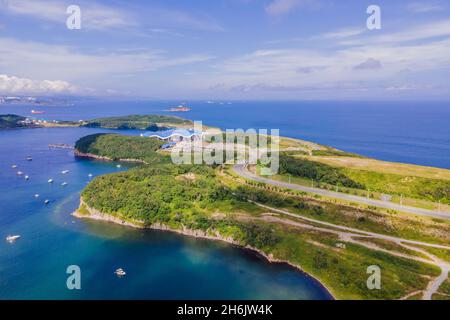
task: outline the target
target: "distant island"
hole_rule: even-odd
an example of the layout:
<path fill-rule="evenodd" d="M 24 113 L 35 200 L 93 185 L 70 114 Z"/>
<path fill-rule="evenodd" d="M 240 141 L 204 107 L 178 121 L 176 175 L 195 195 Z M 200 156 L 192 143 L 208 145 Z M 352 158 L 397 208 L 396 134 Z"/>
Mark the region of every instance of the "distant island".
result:
<path fill-rule="evenodd" d="M 172 128 L 190 128 L 194 125 L 192 121 L 173 116 L 149 115 L 136 115 L 100 118 L 89 120 L 72 121 L 58 120 L 48 120 L 25 117 L 13 114 L 8 114 L 4 115 L 0 115 L 0 129 L 25 128 L 59 127 L 82 127 L 127 130 L 138 130 L 155 131 L 166 130 Z"/>
<path fill-rule="evenodd" d="M 179 127 L 183 128 L 192 126 L 192 121 L 173 116 L 151 115 L 130 115 L 128 116 L 124 116 L 101 118 L 85 121 L 82 126 L 94 128 L 123 129 L 129 129 L 153 131 L 164 130 L 173 127 Z"/>
<path fill-rule="evenodd" d="M 83 124 L 79 122 L 70 121 L 42 120 L 25 117 L 13 114 L 6 114 L 4 115 L 0 115 L 0 129 L 10 129 L 33 128 L 56 127 L 77 127 Z"/>
<path fill-rule="evenodd" d="M 438 291 L 430 289 L 430 281 L 437 281 L 440 270 L 438 261 L 448 261 L 450 237 L 448 220 L 409 214 L 327 197 L 256 181 L 240 176 L 232 165 L 176 165 L 172 163 L 168 152 L 161 148 L 163 142 L 156 139 L 115 134 L 97 134 L 81 138 L 75 145 L 77 156 L 113 161 L 134 161 L 142 164 L 125 172 L 110 174 L 96 178 L 82 192 L 80 206 L 74 214 L 78 217 L 108 221 L 138 228 L 151 228 L 171 231 L 195 237 L 224 241 L 256 251 L 271 261 L 287 263 L 317 278 L 337 299 L 419 299 L 429 295 L 440 300 L 450 293 L 450 283 L 444 279 Z M 371 198 L 377 198 L 385 192 L 403 196 L 402 200 L 427 204 L 439 200 L 446 204 L 449 198 L 450 175 L 449 170 L 383 162 L 306 141 L 282 137 L 280 143 L 280 174 L 273 177 L 274 181 L 288 181 L 300 185 L 313 183 L 316 189 L 335 190 L 352 195 L 366 195 Z M 368 265 L 379 265 L 383 273 L 383 283 L 380 290 L 368 290 L 366 286 Z M 257 174 L 260 166 L 250 166 L 249 170 Z"/>
<path fill-rule="evenodd" d="M 65 106 L 70 105 L 66 99 L 60 98 L 51 98 L 49 97 L 45 98 L 29 96 L 0 96 L 0 105 L 4 104 L 7 105 L 11 105 L 18 104 L 22 105 L 41 106 Z"/>
<path fill-rule="evenodd" d="M 21 128 L 32 127 L 32 125 L 26 122 L 26 118 L 18 115 L 12 114 L 6 114 L 4 115 L 0 115 L 0 129 L 8 129 Z"/>

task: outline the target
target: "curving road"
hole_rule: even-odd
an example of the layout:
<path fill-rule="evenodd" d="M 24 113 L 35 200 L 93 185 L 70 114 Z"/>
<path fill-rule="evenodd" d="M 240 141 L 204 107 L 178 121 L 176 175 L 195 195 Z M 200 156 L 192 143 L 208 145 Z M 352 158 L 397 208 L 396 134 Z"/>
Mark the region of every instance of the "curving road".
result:
<path fill-rule="evenodd" d="M 245 164 L 236 164 L 233 168 L 234 172 L 240 176 L 247 179 L 272 185 L 285 188 L 307 192 L 344 200 L 378 207 L 388 209 L 430 217 L 450 220 L 450 215 L 448 214 L 430 210 L 407 206 L 403 206 L 398 204 L 352 195 L 332 191 L 323 189 L 292 184 L 262 177 L 250 172 Z"/>

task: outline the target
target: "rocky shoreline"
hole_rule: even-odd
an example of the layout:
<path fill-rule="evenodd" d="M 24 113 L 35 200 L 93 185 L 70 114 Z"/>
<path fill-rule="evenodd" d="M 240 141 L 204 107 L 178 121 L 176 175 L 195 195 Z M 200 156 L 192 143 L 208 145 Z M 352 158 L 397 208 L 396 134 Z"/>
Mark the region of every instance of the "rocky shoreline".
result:
<path fill-rule="evenodd" d="M 80 198 L 80 207 L 76 211 L 72 213 L 73 216 L 82 219 L 88 219 L 100 221 L 104 221 L 138 229 L 150 229 L 162 231 L 172 232 L 187 236 L 215 241 L 222 241 L 253 252 L 265 258 L 268 262 L 273 263 L 285 264 L 299 271 L 318 282 L 328 293 L 335 301 L 336 298 L 331 289 L 326 286 L 317 278 L 304 271 L 301 267 L 290 262 L 290 261 L 274 258 L 272 254 L 267 254 L 261 250 L 250 246 L 244 246 L 230 237 L 224 237 L 217 232 L 213 236 L 201 230 L 195 230 L 184 227 L 181 229 L 175 229 L 163 224 L 158 223 L 148 226 L 144 226 L 144 223 L 140 221 L 129 221 L 103 213 L 95 209 L 88 206 L 82 198 Z M 88 210 L 88 214 L 82 213 L 79 211 L 83 206 L 83 210 Z"/>
<path fill-rule="evenodd" d="M 87 158 L 102 161 L 117 161 L 122 162 L 137 163 L 146 164 L 146 162 L 142 160 L 136 159 L 119 159 L 115 160 L 111 158 L 105 156 L 101 156 L 89 153 L 85 153 L 81 152 L 76 149 L 74 151 L 74 156 L 82 158 Z"/>

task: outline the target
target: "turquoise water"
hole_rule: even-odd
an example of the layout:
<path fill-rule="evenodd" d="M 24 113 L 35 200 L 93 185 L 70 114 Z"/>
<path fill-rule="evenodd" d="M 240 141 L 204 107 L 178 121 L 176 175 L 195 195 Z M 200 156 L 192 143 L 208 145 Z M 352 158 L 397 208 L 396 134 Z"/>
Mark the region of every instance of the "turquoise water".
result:
<path fill-rule="evenodd" d="M 75 159 L 69 150 L 49 149 L 48 143 L 72 143 L 79 137 L 103 130 L 74 128 L 56 129 L 29 129 L 0 132 L 0 299 L 237 299 L 330 299 L 329 295 L 317 282 L 306 275 L 284 265 L 271 264 L 254 254 L 224 243 L 201 240 L 163 232 L 137 230 L 102 222 L 86 221 L 75 219 L 69 215 L 78 207 L 79 193 L 89 181 L 89 172 L 95 176 L 127 168 L 118 169 L 111 163 Z M 80 265 L 82 275 L 81 290 L 70 291 L 66 287 L 66 268 L 70 265 Z M 12 245 L 3 240 L 10 234 L 19 234 L 23 237 Z M 127 270 L 127 277 L 117 278 L 113 273 L 119 266 Z M 29 182 L 16 175 L 19 170 L 30 176 Z M 43 203 L 46 198 L 52 201 L 47 206 Z M 28 155 L 33 156 L 33 161 L 25 161 Z M 62 175 L 62 170 L 71 170 L 67 175 Z M 55 179 L 53 184 L 46 183 L 49 178 Z M 18 164 L 17 169 L 12 169 L 11 164 Z M 33 198 L 36 193 L 41 194 L 38 199 Z M 62 187 L 61 182 L 67 182 L 68 186 Z"/>

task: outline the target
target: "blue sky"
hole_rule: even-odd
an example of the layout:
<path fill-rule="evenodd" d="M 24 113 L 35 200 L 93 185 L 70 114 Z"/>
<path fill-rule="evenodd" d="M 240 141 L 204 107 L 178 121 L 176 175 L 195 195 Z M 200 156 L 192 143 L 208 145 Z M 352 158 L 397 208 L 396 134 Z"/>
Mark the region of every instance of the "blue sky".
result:
<path fill-rule="evenodd" d="M 449 100 L 450 94 L 450 2 L 443 0 L 414 1 L 396 0 L 190 0 L 139 1 L 45 0 L 0 0 L 0 94 L 18 95 L 23 94 L 47 95 L 132 96 L 159 99 L 295 99 L 386 99 Z M 69 30 L 66 26 L 66 9 L 71 3 L 81 7 L 81 30 Z M 381 30 L 368 30 L 366 26 L 367 6 L 375 4 L 381 8 Z"/>

